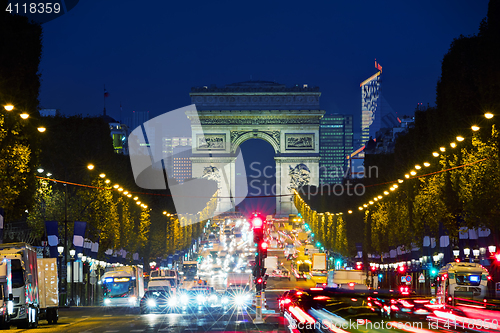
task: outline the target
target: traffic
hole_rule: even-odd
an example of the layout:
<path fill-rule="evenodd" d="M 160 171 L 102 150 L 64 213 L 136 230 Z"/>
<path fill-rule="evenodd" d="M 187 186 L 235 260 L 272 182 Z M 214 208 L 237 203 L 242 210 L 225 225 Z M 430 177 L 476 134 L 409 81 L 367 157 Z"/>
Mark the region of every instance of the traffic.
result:
<path fill-rule="evenodd" d="M 208 328 L 192 327 L 191 331 L 210 331 L 213 325 L 225 324 L 217 330 L 227 331 L 318 332 L 364 332 L 392 330 L 399 332 L 500 332 L 500 302 L 492 294 L 488 282 L 492 280 L 487 269 L 478 263 L 456 261 L 443 265 L 439 271 L 432 267 L 428 277 L 423 277 L 430 287 L 430 293 L 418 287 L 424 281 L 414 281 L 408 266 L 395 263 L 392 278 L 375 263 L 364 264 L 359 258 L 334 257 L 315 243 L 313 234 L 300 216 L 292 216 L 286 219 L 254 213 L 249 216 L 226 216 L 208 221 L 196 251 L 150 263 L 148 271 L 139 265 L 107 265 L 98 282 L 104 316 L 130 316 L 138 319 L 137 325 L 153 325 L 164 322 L 175 326 L 163 330 L 176 331 L 177 324 L 187 328 L 200 322 L 207 323 Z M 66 316 L 79 308 L 58 309 L 57 259 L 40 258 L 30 245 L 22 243 L 0 245 L 0 292 L 0 323 L 2 328 L 34 329 L 57 328 L 61 310 Z"/>

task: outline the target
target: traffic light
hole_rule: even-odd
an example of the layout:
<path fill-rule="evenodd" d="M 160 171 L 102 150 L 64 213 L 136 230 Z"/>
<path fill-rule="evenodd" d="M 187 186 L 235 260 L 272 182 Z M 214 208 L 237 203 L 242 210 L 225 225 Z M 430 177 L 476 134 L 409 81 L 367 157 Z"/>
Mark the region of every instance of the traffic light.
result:
<path fill-rule="evenodd" d="M 433 266 L 430 270 L 430 276 L 432 277 L 436 277 L 438 272 L 439 271 L 435 268 Z"/>
<path fill-rule="evenodd" d="M 258 292 L 259 292 L 263 289 L 263 285 L 264 283 L 263 278 L 260 277 L 258 278 L 254 281 L 257 293 Z"/>
<path fill-rule="evenodd" d="M 405 271 L 405 267 L 403 266 L 399 266 L 398 270 L 400 273 L 404 273 Z"/>
<path fill-rule="evenodd" d="M 383 278 L 383 274 L 381 273 L 379 273 L 378 276 L 379 281 L 381 281 Z"/>
<path fill-rule="evenodd" d="M 262 241 L 259 245 L 258 250 L 262 259 L 267 258 L 268 243 L 266 241 Z"/>

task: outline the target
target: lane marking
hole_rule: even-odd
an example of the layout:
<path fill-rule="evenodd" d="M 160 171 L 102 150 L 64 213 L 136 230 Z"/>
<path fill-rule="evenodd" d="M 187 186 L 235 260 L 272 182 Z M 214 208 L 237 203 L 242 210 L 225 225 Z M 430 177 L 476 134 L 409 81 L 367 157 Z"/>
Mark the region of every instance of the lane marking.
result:
<path fill-rule="evenodd" d="M 82 318 L 90 318 L 90 316 L 82 316 Z"/>
<path fill-rule="evenodd" d="M 108 317 L 111 317 L 113 315 L 109 314 L 106 314 L 102 316 Z"/>
<path fill-rule="evenodd" d="M 133 330 L 129 331 L 132 333 L 133 332 L 143 332 L 146 330 L 144 329 L 135 329 L 137 330 Z"/>

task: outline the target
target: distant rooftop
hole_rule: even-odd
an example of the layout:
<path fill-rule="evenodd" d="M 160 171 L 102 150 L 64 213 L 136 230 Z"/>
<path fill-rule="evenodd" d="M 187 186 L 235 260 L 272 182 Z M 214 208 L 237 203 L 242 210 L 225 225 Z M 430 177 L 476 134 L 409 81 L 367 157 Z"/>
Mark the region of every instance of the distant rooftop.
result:
<path fill-rule="evenodd" d="M 208 86 L 196 87 L 192 87 L 191 90 L 192 93 L 215 93 L 246 92 L 319 92 L 319 87 L 310 87 L 306 84 L 298 84 L 294 86 L 288 87 L 286 85 L 271 81 L 251 80 L 249 81 L 240 82 L 236 83 L 228 84 L 223 87 L 217 87 L 214 83 Z"/>

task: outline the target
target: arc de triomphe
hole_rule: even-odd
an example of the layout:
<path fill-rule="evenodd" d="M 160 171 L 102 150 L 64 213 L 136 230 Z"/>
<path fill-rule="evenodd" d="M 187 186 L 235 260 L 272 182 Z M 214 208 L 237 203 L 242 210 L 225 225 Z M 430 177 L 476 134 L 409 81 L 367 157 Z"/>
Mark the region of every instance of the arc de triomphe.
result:
<path fill-rule="evenodd" d="M 229 191 L 221 191 L 217 212 L 234 211 L 236 186 L 235 164 L 237 148 L 245 141 L 251 139 L 263 139 L 273 147 L 275 153 L 276 171 L 276 216 L 285 216 L 295 212 L 291 195 L 293 188 L 306 184 L 319 185 L 319 122 L 325 111 L 319 109 L 319 98 L 321 94 L 318 87 L 297 86 L 291 87 L 267 81 L 249 81 L 227 85 L 223 88 L 212 86 L 208 87 L 192 88 L 190 95 L 192 103 L 196 105 L 197 113 L 191 111 L 185 112 L 191 121 L 192 137 L 192 177 L 199 178 L 217 175 L 216 180 L 230 182 Z M 218 172 L 225 170 L 223 179 Z"/>

